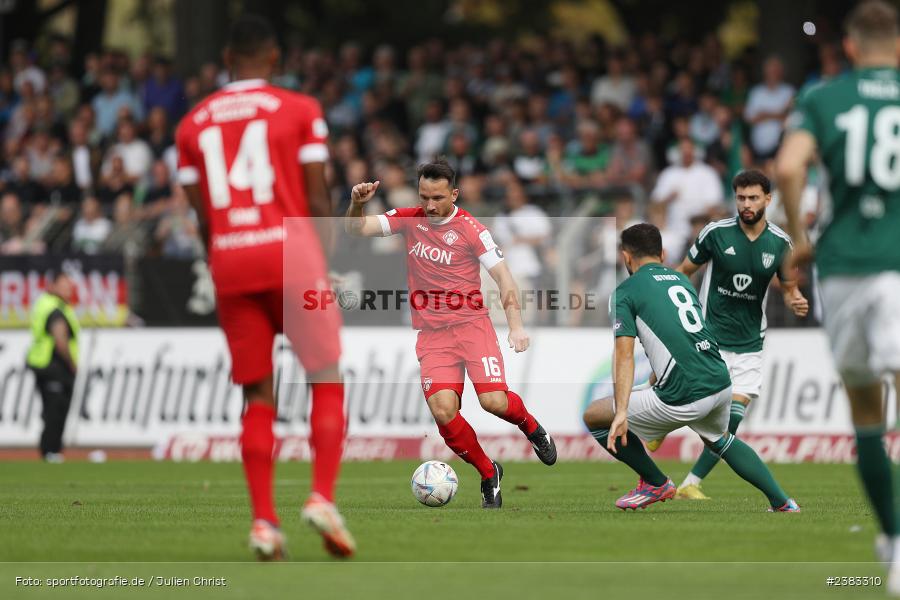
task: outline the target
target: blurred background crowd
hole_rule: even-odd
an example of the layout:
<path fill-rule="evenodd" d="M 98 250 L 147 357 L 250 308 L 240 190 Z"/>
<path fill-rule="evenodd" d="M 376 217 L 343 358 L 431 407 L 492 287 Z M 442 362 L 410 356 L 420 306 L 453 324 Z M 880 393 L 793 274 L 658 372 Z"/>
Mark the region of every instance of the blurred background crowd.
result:
<path fill-rule="evenodd" d="M 837 39 L 818 40 L 818 64 L 799 81 L 787 82 L 781 57 L 756 47 L 729 58 L 715 33 L 693 42 L 646 32 L 612 46 L 597 35 L 575 42 L 547 34 L 518 42 L 498 37 L 483 43 L 459 43 L 433 38 L 402 48 L 385 43 L 368 46 L 353 42 L 326 47 L 286 44 L 277 85 L 315 96 L 321 102 L 330 130 L 329 182 L 336 216 L 344 213 L 355 182 L 382 180 L 376 211 L 416 203 L 415 165 L 441 154 L 459 171 L 460 206 L 490 222 L 516 276 L 531 281 L 559 281 L 561 269 L 568 287 L 607 290 L 617 280 L 615 233 L 635 221 L 651 221 L 661 228 L 669 261 L 677 265 L 694 235 L 707 221 L 732 214 L 730 180 L 738 170 L 756 166 L 769 174 L 797 88 L 840 73 L 847 67 Z M 230 79 L 220 64 L 209 62 L 181 77 L 169 57 L 111 49 L 89 53 L 76 64 L 70 37 L 52 34 L 37 44 L 20 38 L 10 45 L 7 63 L 0 65 L 0 254 L 116 254 L 196 259 L 203 255 L 196 217 L 173 177 L 177 159 L 172 137 L 178 120 L 198 102 Z M 570 248 L 558 246 L 569 221 L 585 217 L 616 217 L 566 238 Z M 808 211 L 814 220 L 818 193 L 810 186 Z M 775 206 L 769 218 L 780 220 Z M 391 253 L 390 244 L 375 249 Z"/>

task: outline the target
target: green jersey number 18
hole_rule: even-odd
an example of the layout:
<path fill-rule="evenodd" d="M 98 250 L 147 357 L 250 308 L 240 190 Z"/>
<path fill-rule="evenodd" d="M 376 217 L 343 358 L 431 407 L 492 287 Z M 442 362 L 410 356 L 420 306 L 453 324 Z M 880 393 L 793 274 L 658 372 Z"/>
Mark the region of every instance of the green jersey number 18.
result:
<path fill-rule="evenodd" d="M 886 106 L 875 112 L 872 130 L 874 143 L 868 161 L 872 179 L 878 186 L 887 191 L 900 190 L 900 106 Z M 845 155 L 845 177 L 848 184 L 858 186 L 864 183 L 865 173 L 867 137 L 869 120 L 869 109 L 861 104 L 857 104 L 847 111 L 836 116 L 835 123 L 838 128 L 846 132 Z"/>

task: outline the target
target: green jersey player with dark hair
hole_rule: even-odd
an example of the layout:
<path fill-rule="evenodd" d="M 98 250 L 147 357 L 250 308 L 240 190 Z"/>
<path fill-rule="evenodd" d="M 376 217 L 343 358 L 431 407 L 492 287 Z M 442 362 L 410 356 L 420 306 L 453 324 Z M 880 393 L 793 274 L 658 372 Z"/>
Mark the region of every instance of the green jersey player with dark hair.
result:
<path fill-rule="evenodd" d="M 640 474 L 638 486 L 615 502 L 623 510 L 640 508 L 675 497 L 676 488 L 649 456 L 641 443 L 662 438 L 672 431 L 687 425 L 698 434 L 709 449 L 727 462 L 737 474 L 762 491 L 768 499 L 771 511 L 796 512 L 800 510 L 796 502 L 788 497 L 755 452 L 728 431 L 732 392 L 728 369 L 720 354 L 718 343 L 706 325 L 695 290 L 686 276 L 663 265 L 664 256 L 660 232 L 654 225 L 640 223 L 622 231 L 622 255 L 630 276 L 617 287 L 610 302 L 611 319 L 614 325 L 614 396 L 593 401 L 584 414 L 584 421 L 596 440 L 614 456 Z M 649 388 L 633 389 L 635 338 L 639 338 L 653 370 L 655 384 Z"/>
<path fill-rule="evenodd" d="M 728 431 L 735 434 L 750 402 L 759 397 L 762 381 L 762 353 L 767 324 L 765 313 L 769 287 L 774 275 L 780 279 L 785 303 L 798 317 L 805 317 L 808 311 L 808 301 L 800 292 L 791 274 L 786 273 L 782 267 L 791 247 L 791 241 L 786 233 L 766 219 L 766 210 L 771 201 L 771 183 L 763 173 L 757 170 L 747 170 L 737 174 L 731 182 L 738 216 L 709 223 L 700 233 L 677 270 L 690 277 L 703 265 L 707 265 L 699 295 L 706 323 L 717 340 L 732 381 L 732 399 Z M 708 499 L 699 485 L 720 460 L 715 453 L 705 449 L 678 490 L 676 497 L 682 499 Z M 647 445 L 653 450 L 658 443 Z"/>
<path fill-rule="evenodd" d="M 850 14 L 843 46 L 855 70 L 812 88 L 796 100 L 796 108 L 788 120 L 788 133 L 776 160 L 777 181 L 784 200 L 789 232 L 795 242 L 795 261 L 808 260 L 812 254 L 799 208 L 807 167 L 817 158 L 827 179 L 825 210 L 820 211 L 821 231 L 817 241 L 816 266 L 820 284 L 824 323 L 836 367 L 846 388 L 856 435 L 858 471 L 881 530 L 875 544 L 882 561 L 892 561 L 887 585 L 891 593 L 900 595 L 900 526 L 894 494 L 891 463 L 884 449 L 885 418 L 882 376 L 892 373 L 896 384 L 900 378 L 900 158 L 900 72 L 898 66 L 900 39 L 897 9 L 889 3 L 878 0 L 860 3 Z"/>

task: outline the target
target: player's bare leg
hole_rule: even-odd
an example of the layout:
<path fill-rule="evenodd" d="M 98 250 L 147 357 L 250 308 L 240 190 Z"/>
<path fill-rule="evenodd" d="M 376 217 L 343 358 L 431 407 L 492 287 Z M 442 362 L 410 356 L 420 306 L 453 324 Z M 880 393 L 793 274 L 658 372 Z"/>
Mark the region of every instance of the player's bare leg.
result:
<path fill-rule="evenodd" d="M 703 451 L 678 489 L 676 499 L 701 500 L 707 500 L 710 498 L 701 490 L 701 482 L 712 470 L 718 463 L 720 459 L 718 455 L 707 447 Z M 735 434 L 742 420 L 751 401 L 750 397 L 740 394 L 733 394 L 732 399 L 728 429 L 731 434 Z"/>
<path fill-rule="evenodd" d="M 343 388 L 338 367 L 334 365 L 309 375 L 313 394 L 310 421 L 310 442 L 312 450 L 312 492 L 301 511 L 301 517 L 322 536 L 326 550 L 335 557 L 346 558 L 355 552 L 356 544 L 334 504 L 334 490 L 339 471 L 346 427 Z"/>
<path fill-rule="evenodd" d="M 284 537 L 280 530 L 273 499 L 273 482 L 274 462 L 273 458 L 274 438 L 273 425 L 276 412 L 272 378 L 271 374 L 258 381 L 243 385 L 243 392 L 245 403 L 245 410 L 242 420 L 241 451 L 244 470 L 250 496 L 254 521 L 249 538 L 250 547 L 259 560 L 281 560 L 284 556 Z"/>
<path fill-rule="evenodd" d="M 478 441 L 475 431 L 459 412 L 460 398 L 454 389 L 439 389 L 430 395 L 426 400 L 439 431 L 448 447 L 464 461 L 474 466 L 479 473 L 482 483 L 483 508 L 498 508 L 503 504 L 500 492 L 500 481 L 502 477 L 502 468 L 488 457 Z"/>
<path fill-rule="evenodd" d="M 555 443 L 552 438 L 527 410 L 521 397 L 514 392 L 498 390 L 478 394 L 479 402 L 483 409 L 500 418 L 517 426 L 528 439 L 539 459 L 546 465 L 553 465 L 557 459 L 557 453 Z"/>

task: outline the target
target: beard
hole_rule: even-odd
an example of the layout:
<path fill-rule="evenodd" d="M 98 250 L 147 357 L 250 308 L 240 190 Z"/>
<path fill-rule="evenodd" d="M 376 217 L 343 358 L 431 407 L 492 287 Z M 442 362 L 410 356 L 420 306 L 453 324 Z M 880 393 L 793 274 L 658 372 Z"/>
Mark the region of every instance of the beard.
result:
<path fill-rule="evenodd" d="M 765 208 L 753 213 L 751 217 L 747 218 L 744 216 L 744 212 L 739 213 L 739 216 L 742 222 L 748 225 L 754 225 L 762 219 L 765 214 Z"/>

